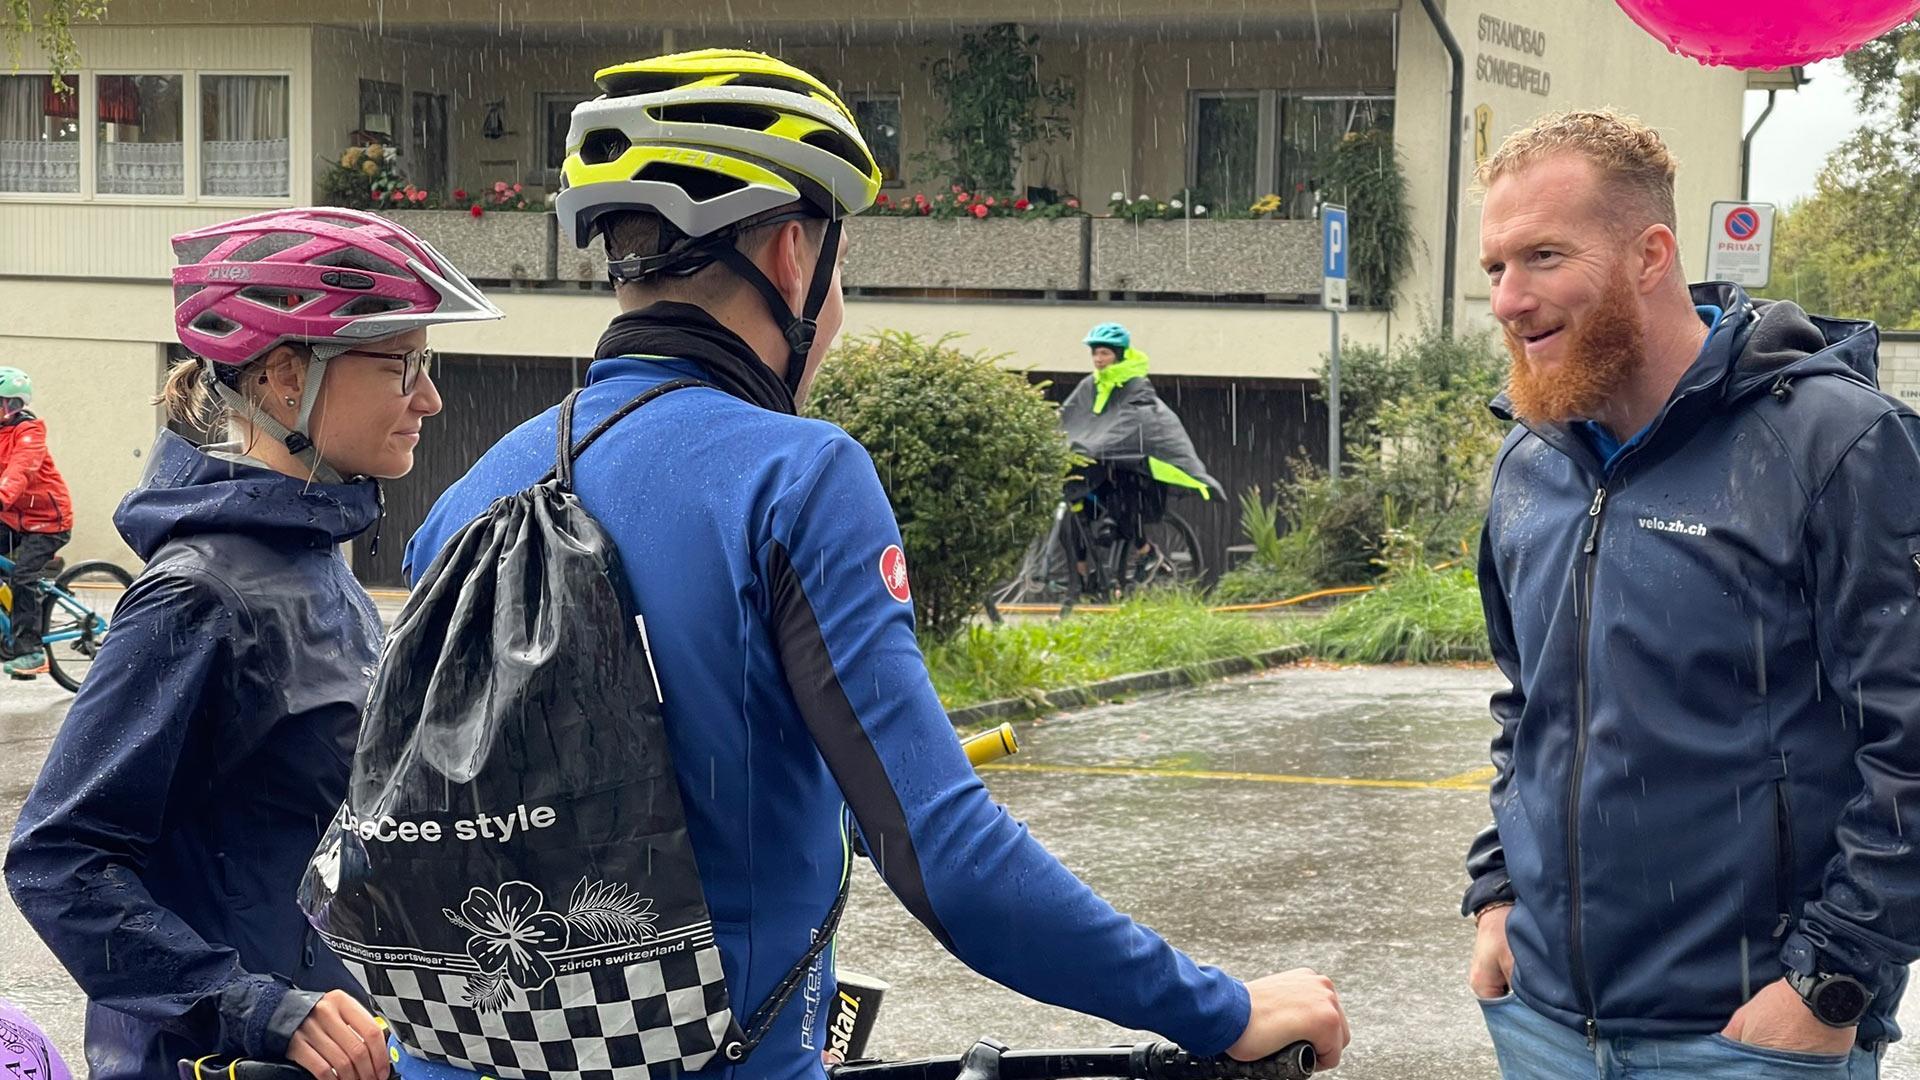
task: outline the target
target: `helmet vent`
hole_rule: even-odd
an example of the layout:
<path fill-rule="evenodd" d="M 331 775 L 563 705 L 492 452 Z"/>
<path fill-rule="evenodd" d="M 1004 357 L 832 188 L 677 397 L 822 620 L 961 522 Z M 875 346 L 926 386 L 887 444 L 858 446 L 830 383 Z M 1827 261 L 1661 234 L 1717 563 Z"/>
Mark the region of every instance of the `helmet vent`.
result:
<path fill-rule="evenodd" d="M 654 161 L 647 164 L 634 175 L 633 180 L 667 183 L 683 189 L 696 202 L 705 202 L 744 189 L 747 185 L 746 181 L 733 177 L 674 163 Z"/>
<path fill-rule="evenodd" d="M 760 131 L 765 131 L 779 121 L 780 115 L 773 109 L 729 102 L 697 103 L 659 106 L 649 110 L 656 119 L 663 122 L 697 123 Z"/>
<path fill-rule="evenodd" d="M 241 298 L 277 311 L 292 311 L 304 306 L 323 294 L 316 292 L 308 292 L 259 286 L 252 286 L 242 290 L 239 294 Z"/>
<path fill-rule="evenodd" d="M 410 306 L 406 301 L 370 296 L 358 297 L 334 312 L 335 317 L 352 318 L 384 314 L 389 312 L 406 309 Z"/>
<path fill-rule="evenodd" d="M 301 234 L 289 232 L 276 232 L 259 237 L 247 243 L 228 257 L 229 261 L 242 262 L 258 261 L 308 242 L 312 238 Z"/>
<path fill-rule="evenodd" d="M 625 133 L 617 129 L 597 129 L 584 136 L 580 152 L 581 161 L 590 165 L 604 164 L 617 160 L 631 147 L 631 141 Z"/>
<path fill-rule="evenodd" d="M 195 330 L 215 337 L 224 337 L 240 329 L 240 325 L 212 311 L 202 313 L 193 321 L 192 326 Z"/>
<path fill-rule="evenodd" d="M 175 242 L 173 246 L 177 258 L 182 265 L 191 265 L 199 262 L 228 238 L 216 235 L 191 239 L 183 239 Z"/>
<path fill-rule="evenodd" d="M 821 129 L 806 134 L 801 141 L 831 154 L 851 164 L 864 174 L 873 169 L 869 156 L 858 148 L 851 140 L 831 129 Z"/>
<path fill-rule="evenodd" d="M 178 285 L 174 287 L 174 301 L 176 306 L 182 305 L 205 288 L 205 285 L 192 284 L 188 285 Z"/>

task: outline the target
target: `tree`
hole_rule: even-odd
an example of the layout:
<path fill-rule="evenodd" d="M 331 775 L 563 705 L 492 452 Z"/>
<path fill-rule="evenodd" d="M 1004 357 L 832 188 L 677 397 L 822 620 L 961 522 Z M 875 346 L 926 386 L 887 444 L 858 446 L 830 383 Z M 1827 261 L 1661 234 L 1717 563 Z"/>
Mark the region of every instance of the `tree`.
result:
<path fill-rule="evenodd" d="M 1844 59 L 1845 68 L 1856 83 L 1859 109 L 1869 119 L 1829 157 L 1818 179 L 1815 194 L 1791 207 L 1779 222 L 1773 291 L 1819 313 L 1870 319 L 1890 327 L 1920 327 L 1920 221 L 1910 209 L 1920 203 L 1920 22 L 1919 18 L 1867 44 Z"/>
<path fill-rule="evenodd" d="M 97 21 L 104 17 L 108 0 L 37 0 L 39 15 L 35 15 L 36 0 L 0 0 L 0 38 L 5 40 L 11 68 L 19 68 L 26 42 L 35 39 L 46 56 L 58 88 L 64 92 L 68 88 L 63 76 L 79 66 L 79 54 L 71 33 L 73 22 L 84 20 Z"/>

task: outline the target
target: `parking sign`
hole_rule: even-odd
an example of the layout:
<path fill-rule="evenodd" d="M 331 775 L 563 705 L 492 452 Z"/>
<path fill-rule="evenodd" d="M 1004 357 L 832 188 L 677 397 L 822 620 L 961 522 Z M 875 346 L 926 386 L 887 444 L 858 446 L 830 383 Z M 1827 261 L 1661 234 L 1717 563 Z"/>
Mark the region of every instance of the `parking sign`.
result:
<path fill-rule="evenodd" d="M 1325 310 L 1347 311 L 1347 274 L 1349 241 L 1349 223 L 1345 206 L 1326 204 L 1320 210 L 1323 229 L 1323 282 L 1322 305 Z"/>

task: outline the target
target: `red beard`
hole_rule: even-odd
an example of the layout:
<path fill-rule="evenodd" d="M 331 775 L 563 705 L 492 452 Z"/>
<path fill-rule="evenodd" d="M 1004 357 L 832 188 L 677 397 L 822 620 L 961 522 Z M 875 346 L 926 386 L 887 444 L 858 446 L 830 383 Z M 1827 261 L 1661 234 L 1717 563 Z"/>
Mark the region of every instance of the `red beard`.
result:
<path fill-rule="evenodd" d="M 1623 274 L 1616 278 L 1595 310 L 1573 330 L 1564 361 L 1550 374 L 1538 370 L 1526 355 L 1522 338 L 1510 327 L 1503 327 L 1503 337 L 1511 358 L 1507 394 L 1515 415 L 1528 424 L 1553 424 L 1597 417 L 1617 392 L 1640 371 L 1644 363 L 1645 339 L 1630 279 Z"/>

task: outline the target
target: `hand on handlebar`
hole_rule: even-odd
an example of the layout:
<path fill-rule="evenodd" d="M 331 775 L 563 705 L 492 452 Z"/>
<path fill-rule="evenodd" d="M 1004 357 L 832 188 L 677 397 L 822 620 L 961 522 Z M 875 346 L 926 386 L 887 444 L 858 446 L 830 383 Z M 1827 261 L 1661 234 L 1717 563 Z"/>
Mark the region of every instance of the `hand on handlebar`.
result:
<path fill-rule="evenodd" d="M 1244 1062 L 1266 1057 L 1299 1040 L 1313 1044 L 1321 1071 L 1335 1067 L 1351 1038 L 1347 1020 L 1331 980 L 1303 967 L 1246 983 L 1251 1001 L 1250 1019 L 1243 1035 L 1227 1051 L 1228 1056 Z"/>
<path fill-rule="evenodd" d="M 287 1058 L 321 1080 L 388 1080 L 391 1068 L 384 1030 L 358 1001 L 343 991 L 335 990 L 326 993 L 295 1032 L 289 1044 Z"/>

